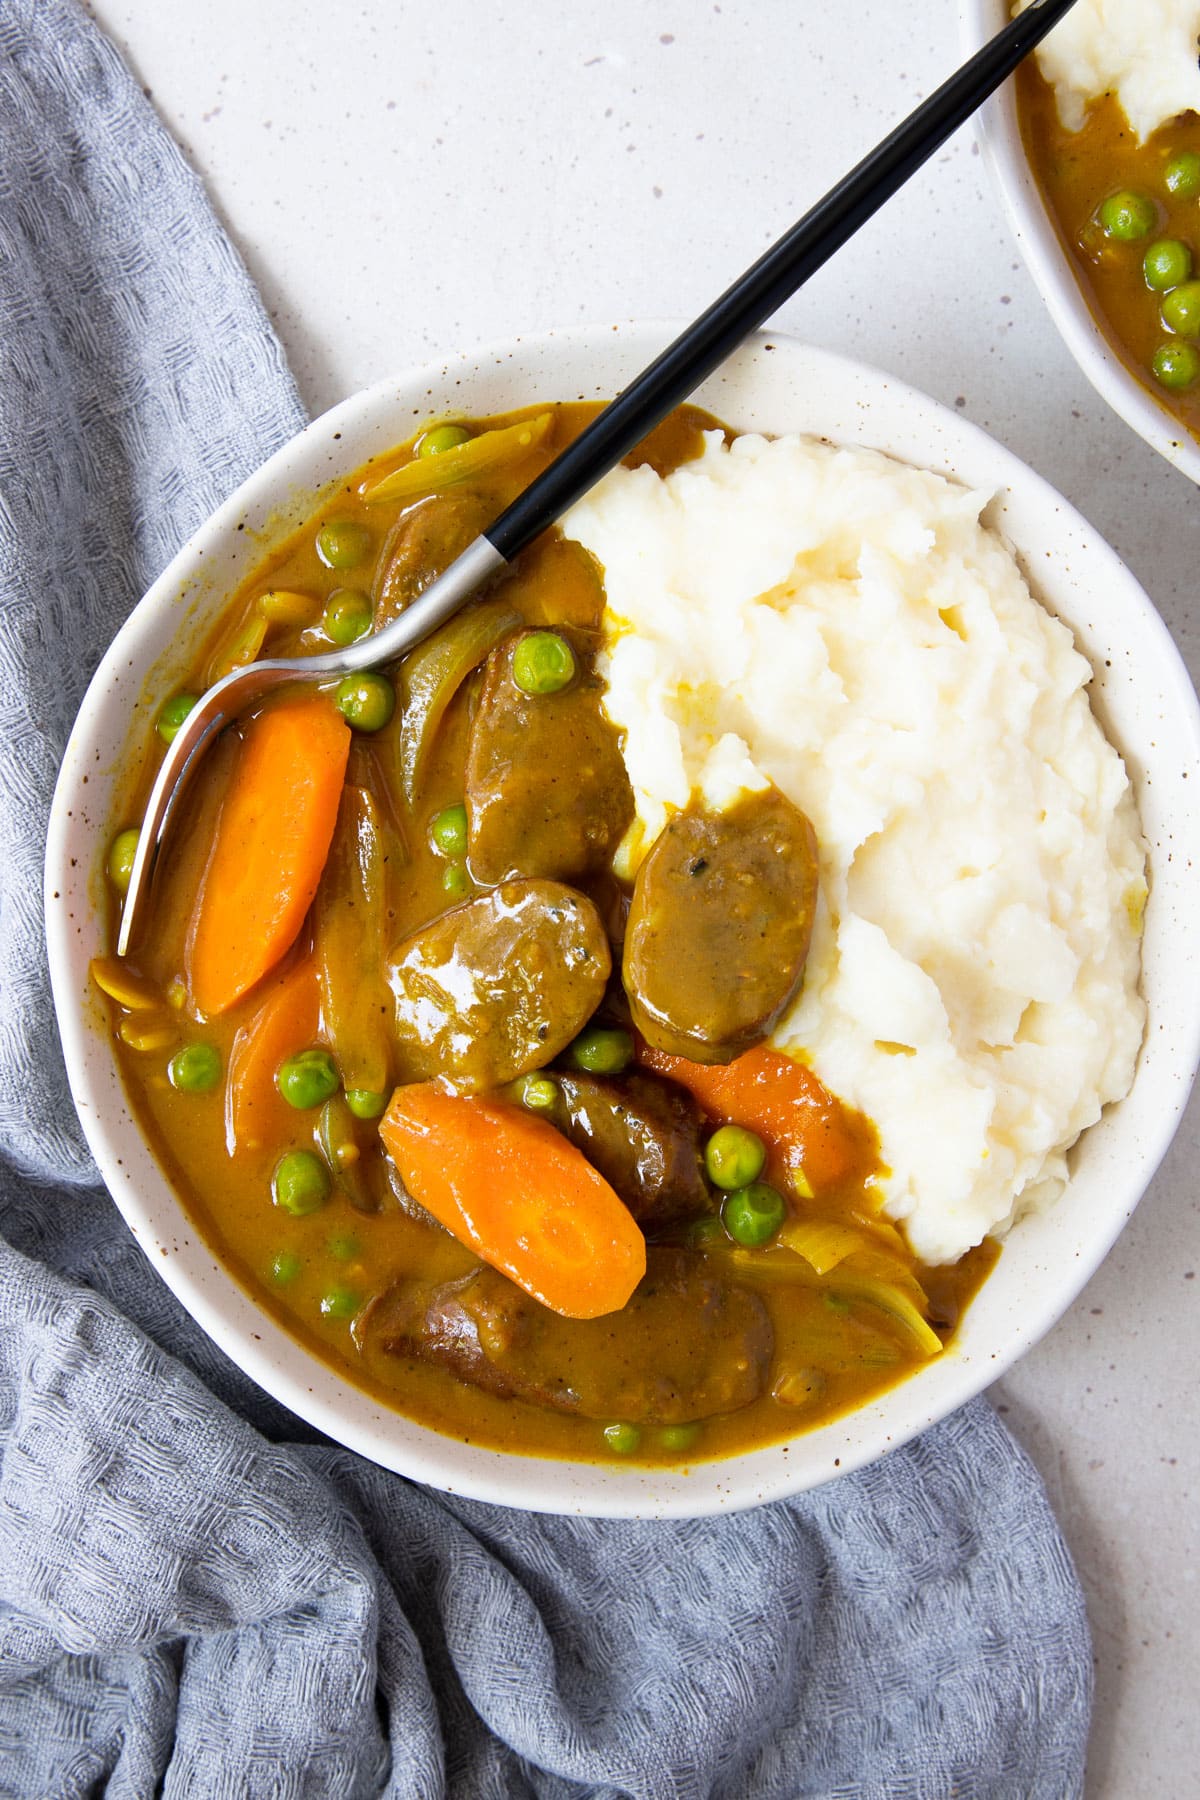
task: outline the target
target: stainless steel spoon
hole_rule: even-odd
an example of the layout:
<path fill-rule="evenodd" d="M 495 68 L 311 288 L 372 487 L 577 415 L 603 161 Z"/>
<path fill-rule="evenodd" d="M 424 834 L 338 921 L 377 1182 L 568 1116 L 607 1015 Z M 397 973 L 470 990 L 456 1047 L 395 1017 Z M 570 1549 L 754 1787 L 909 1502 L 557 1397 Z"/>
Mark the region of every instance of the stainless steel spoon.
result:
<path fill-rule="evenodd" d="M 689 395 L 751 331 L 757 328 L 879 208 L 982 103 L 1072 6 L 1075 0 L 1036 0 L 958 70 L 759 259 L 620 394 L 400 617 L 344 649 L 315 657 L 256 661 L 222 678 L 201 697 L 168 748 L 147 803 L 116 942 L 118 955 L 127 954 L 147 905 L 154 866 L 184 789 L 206 749 L 221 729 L 273 689 L 289 681 L 328 682 L 402 657 L 459 609 L 487 578 L 500 570 L 635 446 L 671 409 Z"/>

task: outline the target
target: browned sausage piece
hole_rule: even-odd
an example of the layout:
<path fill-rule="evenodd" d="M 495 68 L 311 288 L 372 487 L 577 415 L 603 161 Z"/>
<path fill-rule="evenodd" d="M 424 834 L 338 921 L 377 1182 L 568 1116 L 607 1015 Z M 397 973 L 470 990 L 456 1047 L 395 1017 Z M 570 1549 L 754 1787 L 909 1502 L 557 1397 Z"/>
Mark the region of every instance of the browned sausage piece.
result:
<path fill-rule="evenodd" d="M 763 1392 L 773 1348 L 773 1329 L 760 1296 L 710 1273 L 702 1256 L 660 1246 L 649 1250 L 647 1275 L 623 1310 L 592 1320 L 569 1320 L 551 1312 L 486 1265 L 462 1280 L 434 1287 L 403 1281 L 369 1304 L 354 1325 L 355 1340 L 369 1361 L 381 1353 L 430 1361 L 489 1391 L 562 1412 L 640 1424 L 682 1423 L 740 1410 Z"/>
<path fill-rule="evenodd" d="M 468 493 L 452 493 L 427 497 L 406 510 L 391 529 L 380 554 L 374 599 L 376 629 L 402 613 L 449 565 L 477 537 L 494 515 L 484 496 Z"/>
<path fill-rule="evenodd" d="M 491 652 L 471 729 L 466 774 L 469 862 L 475 880 L 488 885 L 521 874 L 574 882 L 605 870 L 634 815 L 634 802 L 616 731 L 601 707 L 603 684 L 591 668 L 580 638 L 572 638 L 580 671 L 569 686 L 555 694 L 527 695 L 512 680 L 512 657 L 522 634 L 518 634 Z"/>
<path fill-rule="evenodd" d="M 549 1061 L 575 1036 L 602 998 L 612 961 L 599 915 L 589 900 L 556 882 L 527 880 L 507 883 L 437 918 L 394 950 L 388 965 L 388 982 L 394 998 L 401 1081 L 409 1082 L 441 1076 L 459 1093 L 495 1088 Z"/>
<path fill-rule="evenodd" d="M 700 1112 L 690 1095 L 679 1085 L 651 1074 L 635 1072 L 609 1077 L 569 1071 L 556 1076 L 562 1099 L 563 1119 L 550 1115 L 620 1196 L 645 1231 L 660 1231 L 713 1210 L 703 1173 Z"/>
<path fill-rule="evenodd" d="M 810 942 L 817 894 L 817 845 L 810 821 L 773 787 L 720 814 L 694 809 L 676 815 L 656 840 L 637 875 L 624 943 L 623 980 L 636 1026 L 653 1047 L 703 1063 L 726 1063 L 766 1037 L 798 991 Z"/>

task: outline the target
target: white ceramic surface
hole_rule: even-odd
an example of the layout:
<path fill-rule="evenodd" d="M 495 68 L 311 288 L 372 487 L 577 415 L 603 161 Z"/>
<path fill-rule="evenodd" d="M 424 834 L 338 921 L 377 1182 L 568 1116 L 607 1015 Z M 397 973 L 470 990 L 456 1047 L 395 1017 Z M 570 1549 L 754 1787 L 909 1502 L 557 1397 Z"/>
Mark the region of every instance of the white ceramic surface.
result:
<path fill-rule="evenodd" d="M 1015 84 L 1010 81 L 977 114 L 976 129 L 992 176 L 1031 275 L 1060 334 L 1084 375 L 1113 409 L 1139 436 L 1200 485 L 1200 444 L 1136 376 L 1112 347 L 1090 310 L 1030 168 L 1019 129 Z M 1010 14 L 1010 0 L 960 0 L 960 24 L 964 52 L 975 51 L 1001 28 Z"/>
<path fill-rule="evenodd" d="M 1146 920 L 1144 985 L 1151 1021 L 1133 1092 L 1080 1141 L 1069 1189 L 1053 1212 L 1021 1222 L 950 1351 L 893 1392 L 848 1418 L 770 1449 L 683 1472 L 539 1461 L 463 1446 L 388 1412 L 310 1356 L 260 1312 L 199 1239 L 134 1127 L 85 971 L 100 944 L 100 874 L 106 842 L 119 813 L 124 744 L 138 740 L 161 696 L 186 667 L 188 644 L 260 552 L 262 531 L 306 511 L 313 491 L 409 433 L 420 418 L 445 411 L 491 412 L 528 402 L 612 393 L 668 339 L 666 325 L 569 330 L 446 361 L 380 384 L 321 417 L 244 485 L 178 556 L 133 615 L 95 677 L 63 762 L 47 854 L 47 922 L 54 989 L 73 1088 L 92 1148 L 113 1194 L 154 1265 L 212 1337 L 265 1388 L 324 1431 L 384 1465 L 457 1492 L 527 1508 L 583 1513 L 682 1516 L 747 1506 L 813 1485 L 879 1456 L 980 1391 L 1057 1320 L 1105 1254 L 1152 1176 L 1183 1111 L 1200 1047 L 1200 967 L 1188 881 L 1200 848 L 1200 715 L 1186 671 L 1157 613 L 1097 533 L 1043 481 L 969 423 L 891 378 L 773 333 L 760 334 L 701 390 L 699 400 L 736 427 L 804 431 L 869 445 L 946 472 L 996 494 L 990 517 L 1016 545 L 1036 591 L 1074 630 L 1096 673 L 1093 702 L 1132 771 L 1150 849 L 1152 889 Z"/>

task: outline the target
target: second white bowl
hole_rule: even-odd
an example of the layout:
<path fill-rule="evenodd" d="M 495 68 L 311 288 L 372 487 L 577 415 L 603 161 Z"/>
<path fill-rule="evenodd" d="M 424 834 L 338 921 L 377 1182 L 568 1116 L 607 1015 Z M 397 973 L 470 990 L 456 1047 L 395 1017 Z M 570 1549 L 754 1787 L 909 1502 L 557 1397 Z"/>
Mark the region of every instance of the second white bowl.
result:
<path fill-rule="evenodd" d="M 1081 288 L 1026 156 L 1018 119 L 1015 83 L 1010 79 L 977 114 L 976 127 L 984 155 L 1027 266 L 1056 327 L 1083 374 L 1114 411 L 1147 443 L 1200 486 L 1200 444 L 1122 359 L 1097 322 Z M 960 26 L 964 53 L 973 53 L 1000 30 L 1010 17 L 1010 0 L 960 0 Z"/>

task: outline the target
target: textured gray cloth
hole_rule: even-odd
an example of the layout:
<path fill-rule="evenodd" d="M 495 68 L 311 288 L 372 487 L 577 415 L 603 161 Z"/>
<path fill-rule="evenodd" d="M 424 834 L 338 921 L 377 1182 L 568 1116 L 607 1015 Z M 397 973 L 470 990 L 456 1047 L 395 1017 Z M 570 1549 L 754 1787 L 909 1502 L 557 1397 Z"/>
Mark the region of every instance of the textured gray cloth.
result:
<path fill-rule="evenodd" d="M 72 717 L 106 641 L 181 540 L 302 419 L 297 397 L 262 308 L 193 177 L 110 47 L 67 0 L 0 0 L 0 1122 L 0 1794 L 33 1800 L 63 1797 L 482 1796 L 902 1796 L 1060 1800 L 1079 1791 L 1090 1702 L 1090 1648 L 1080 1592 L 1036 1474 L 983 1402 L 871 1469 L 790 1503 L 727 1519 L 655 1526 L 536 1518 L 454 1500 L 403 1482 L 318 1439 L 250 1385 L 197 1330 L 146 1263 L 97 1180 L 68 1098 L 43 970 L 39 869 L 52 782 Z"/>

